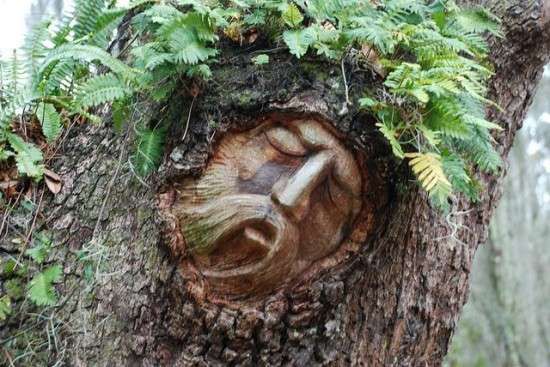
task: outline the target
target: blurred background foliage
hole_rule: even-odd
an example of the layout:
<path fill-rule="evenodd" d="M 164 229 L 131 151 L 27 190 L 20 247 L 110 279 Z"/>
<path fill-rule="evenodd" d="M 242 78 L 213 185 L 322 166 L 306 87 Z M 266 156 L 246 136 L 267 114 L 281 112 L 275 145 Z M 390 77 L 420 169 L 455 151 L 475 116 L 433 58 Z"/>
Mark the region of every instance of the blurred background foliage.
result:
<path fill-rule="evenodd" d="M 509 159 L 509 166 L 502 199 L 491 224 L 488 243 L 482 246 L 476 255 L 472 276 L 470 296 L 453 339 L 451 349 L 445 364 L 450 367 L 461 366 L 550 366 L 550 104 L 550 68 L 547 69 L 523 128 L 518 135 Z M 21 44 L 26 30 L 45 16 L 59 16 L 72 7 L 72 0 L 0 0 L 0 52 L 5 55 Z"/>
<path fill-rule="evenodd" d="M 458 326 L 447 361 L 447 366 L 550 366 L 550 121 L 550 68 L 547 67 L 529 114 L 510 154 L 508 172 L 503 190 L 503 196 L 491 223 L 489 241 L 477 251 L 473 269 L 469 299 Z"/>

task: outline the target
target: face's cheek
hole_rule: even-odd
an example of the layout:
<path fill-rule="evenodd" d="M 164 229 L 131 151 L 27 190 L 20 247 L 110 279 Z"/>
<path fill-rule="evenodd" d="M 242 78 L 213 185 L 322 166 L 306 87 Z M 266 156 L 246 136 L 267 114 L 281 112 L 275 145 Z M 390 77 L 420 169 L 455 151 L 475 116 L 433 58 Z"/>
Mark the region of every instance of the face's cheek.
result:
<path fill-rule="evenodd" d="M 343 193 L 335 200 L 331 193 L 336 185 L 330 177 L 315 189 L 311 196 L 309 205 L 308 214 L 299 225 L 300 231 L 300 245 L 299 252 L 302 259 L 309 261 L 315 261 L 328 255 L 336 249 L 349 230 L 351 225 L 352 217 L 350 207 L 350 201 L 347 194 Z"/>

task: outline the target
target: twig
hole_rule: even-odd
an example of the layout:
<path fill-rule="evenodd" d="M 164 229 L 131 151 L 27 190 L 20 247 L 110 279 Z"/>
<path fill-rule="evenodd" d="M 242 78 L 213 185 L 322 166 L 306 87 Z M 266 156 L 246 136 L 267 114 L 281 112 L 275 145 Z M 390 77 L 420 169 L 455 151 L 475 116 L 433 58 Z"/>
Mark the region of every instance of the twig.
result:
<path fill-rule="evenodd" d="M 141 178 L 135 171 L 134 167 L 131 161 L 129 161 L 129 166 L 131 171 L 134 176 L 144 187 L 149 188 L 151 187 L 144 181 Z"/>
<path fill-rule="evenodd" d="M 346 74 L 345 67 L 344 62 L 345 64 L 345 57 L 346 56 L 342 57 L 341 66 L 342 73 L 345 89 L 345 93 L 346 103 L 347 105 L 351 105 L 352 104 L 349 98 L 349 89 Z"/>
<path fill-rule="evenodd" d="M 184 142 L 188 133 L 190 122 L 190 121 L 192 110 L 196 96 L 194 96 L 192 100 L 190 105 L 188 114 L 187 121 L 183 137 L 181 141 Z"/>
<path fill-rule="evenodd" d="M 13 359 L 12 360 L 11 356 L 8 351 L 4 348 L 2 348 L 2 349 L 8 360 L 10 364 L 10 366 L 14 366 Z"/>
<path fill-rule="evenodd" d="M 75 125 L 76 121 L 74 120 L 72 120 L 70 125 L 69 125 L 59 143 L 57 143 L 54 151 L 50 157 L 48 158 L 46 162 L 48 163 L 54 158 L 58 151 L 62 146 L 66 140 L 73 126 Z"/>
<path fill-rule="evenodd" d="M 2 222 L 0 226 L 0 238 L 2 238 L 2 234 L 4 230 L 4 227 L 11 213 L 11 212 L 15 207 L 19 201 L 21 197 L 22 193 L 22 191 L 20 191 L 14 203 L 12 204 L 8 203 L 2 219 Z"/>

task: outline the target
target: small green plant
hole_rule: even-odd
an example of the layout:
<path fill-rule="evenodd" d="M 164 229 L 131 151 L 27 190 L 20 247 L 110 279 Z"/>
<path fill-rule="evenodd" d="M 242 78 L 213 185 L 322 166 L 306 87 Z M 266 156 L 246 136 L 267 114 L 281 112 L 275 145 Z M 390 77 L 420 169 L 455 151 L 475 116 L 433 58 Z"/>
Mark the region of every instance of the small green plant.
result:
<path fill-rule="evenodd" d="M 256 65 L 264 65 L 269 63 L 269 56 L 265 54 L 261 54 L 252 58 L 253 63 Z"/>
<path fill-rule="evenodd" d="M 287 47 L 290 54 L 300 59 L 307 54 L 339 64 L 352 52 L 368 61 L 371 53 L 375 53 L 380 65 L 371 65 L 383 77 L 383 88 L 365 93 L 358 103 L 377 119 L 377 128 L 388 141 L 397 159 L 407 159 L 419 183 L 429 194 L 434 204 L 442 209 L 449 206 L 448 199 L 455 193 L 461 193 L 476 201 L 478 185 L 474 177 L 475 167 L 490 173 L 500 169 L 500 157 L 494 149 L 490 130 L 498 130 L 499 126 L 485 119 L 485 108 L 493 103 L 486 99 L 486 84 L 492 73 L 487 60 L 488 48 L 485 39 L 486 34 L 500 35 L 498 19 L 482 8 L 461 9 L 451 0 L 387 0 L 375 1 L 325 0 L 298 1 L 282 0 L 259 1 L 255 0 L 224 1 L 178 0 L 163 2 L 142 0 L 132 2 L 127 8 L 118 8 L 104 0 L 78 0 L 74 17 L 60 24 L 40 23 L 28 36 L 23 52 L 0 64 L 0 82 L 4 91 L 0 100 L 0 160 L 15 159 L 20 174 L 40 180 L 43 170 L 43 154 L 37 147 L 13 131 L 15 116 L 22 113 L 31 114 L 40 122 L 45 140 L 51 144 L 59 137 L 68 118 L 80 116 L 94 123 L 100 122 L 93 109 L 106 103 L 112 103 L 114 125 L 121 131 L 136 100 L 149 99 L 161 103 L 171 96 L 179 78 L 212 78 L 210 65 L 220 53 L 219 42 L 221 34 L 238 41 L 249 31 L 259 32 L 276 45 Z M 149 120 L 136 123 L 136 143 L 131 160 L 135 173 L 145 176 L 157 167 L 162 157 L 164 128 L 150 125 Z M 133 17 L 131 25 L 135 38 L 123 60 L 117 59 L 104 50 L 124 15 L 131 9 L 139 9 Z M 264 65 L 270 61 L 266 53 L 250 58 L 255 65 Z"/>
<path fill-rule="evenodd" d="M 0 297 L 0 321 L 2 321 L 6 320 L 9 315 L 10 315 L 12 311 L 11 304 L 11 300 L 9 296 L 7 295 L 3 295 L 5 296 Z"/>
<path fill-rule="evenodd" d="M 28 290 L 28 298 L 34 303 L 39 306 L 54 306 L 57 302 L 57 296 L 54 287 L 54 283 L 60 280 L 62 275 L 62 269 L 60 265 L 53 265 L 40 272 L 33 277 L 29 283 Z"/>

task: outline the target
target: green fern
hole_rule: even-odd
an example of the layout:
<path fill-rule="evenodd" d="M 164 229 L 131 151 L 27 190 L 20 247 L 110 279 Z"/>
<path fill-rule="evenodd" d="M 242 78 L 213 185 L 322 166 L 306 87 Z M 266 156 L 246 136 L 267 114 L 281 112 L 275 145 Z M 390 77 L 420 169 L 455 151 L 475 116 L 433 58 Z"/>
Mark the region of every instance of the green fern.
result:
<path fill-rule="evenodd" d="M 114 72 L 126 79 L 133 79 L 135 76 L 135 71 L 131 68 L 102 49 L 95 46 L 71 44 L 64 44 L 50 51 L 39 69 L 39 75 L 44 76 L 46 69 L 54 63 L 64 60 L 69 60 L 69 59 L 91 63 L 92 62 L 97 62 L 109 68 Z"/>
<path fill-rule="evenodd" d="M 299 30 L 288 30 L 283 33 L 283 39 L 289 49 L 290 53 L 294 55 L 298 58 L 302 57 L 307 52 L 309 47 L 315 42 L 316 38 L 315 32 L 313 28 L 306 28 Z"/>
<path fill-rule="evenodd" d="M 379 122 L 375 124 L 379 129 L 379 130 L 383 135 L 389 142 L 392 149 L 393 154 L 398 158 L 403 159 L 405 155 L 402 149 L 401 144 L 396 137 L 397 131 L 393 128 L 386 122 L 384 123 Z"/>
<path fill-rule="evenodd" d="M 89 34 L 89 40 L 85 43 L 103 48 L 107 48 L 114 32 L 120 23 L 124 15 L 127 11 L 127 9 L 122 8 L 118 9 L 107 9 L 101 12 L 97 18 L 93 27 Z"/>
<path fill-rule="evenodd" d="M 25 142 L 21 137 L 11 133 L 7 133 L 6 136 L 11 147 L 16 154 L 16 160 L 18 171 L 22 174 L 38 180 L 42 177 L 44 166 L 43 168 L 42 162 L 43 158 L 42 153 L 37 147 L 30 143 Z"/>
<path fill-rule="evenodd" d="M 466 169 L 466 164 L 462 158 L 455 154 L 446 152 L 442 155 L 442 159 L 441 161 L 444 173 L 455 190 L 466 195 L 470 200 L 475 201 L 478 199 L 478 188 L 475 181 L 472 178 Z"/>
<path fill-rule="evenodd" d="M 16 114 L 28 107 L 42 123 L 44 136 L 51 142 L 58 136 L 61 128 L 59 116 L 81 115 L 92 121 L 100 120 L 89 109 L 105 103 L 113 103 L 113 123 L 120 128 L 137 96 L 161 103 L 174 93 L 180 78 L 212 78 L 210 67 L 220 49 L 219 36 L 223 34 L 234 41 L 249 31 L 257 32 L 275 44 L 284 44 L 292 55 L 299 59 L 311 51 L 331 62 L 340 63 L 345 55 L 352 54 L 371 65 L 373 61 L 363 52 L 367 47 L 378 56 L 385 71 L 382 90 L 377 91 L 378 98 L 366 97 L 359 102 L 378 120 L 376 125 L 398 159 L 408 158 L 421 186 L 429 192 L 433 202 L 442 207 L 448 206 L 448 198 L 454 193 L 462 193 L 473 199 L 477 185 L 471 177 L 475 167 L 488 172 L 495 172 L 501 165 L 490 131 L 499 129 L 499 125 L 485 119 L 485 107 L 494 104 L 487 99 L 487 83 L 493 72 L 487 64 L 488 45 L 484 37 L 488 33 L 501 36 L 499 20 L 482 8 L 461 9 L 451 0 L 428 2 L 421 0 L 386 0 L 359 2 L 344 0 L 274 1 L 240 0 L 222 4 L 216 1 L 186 0 L 159 2 L 148 0 L 133 1 L 128 8 L 117 8 L 108 0 L 76 0 L 76 13 L 57 24 L 42 23 L 28 35 L 23 58 L 17 54 L 8 62 L 0 61 L 0 84 L 2 88 L 0 103 L 0 135 L 4 159 L 14 156 L 21 173 L 38 179 L 42 168 L 42 158 L 39 149 L 12 134 L 11 125 Z M 145 129 L 139 131 L 132 161 L 138 174 L 147 176 L 162 160 L 162 131 Z M 117 25 L 128 10 L 142 7 L 130 24 L 137 39 L 130 49 L 130 56 L 123 62 L 104 51 Z M 268 58 L 261 55 L 251 60 L 259 65 Z M 150 122 L 143 119 L 133 122 L 138 126 L 149 126 Z"/>
<path fill-rule="evenodd" d="M 81 108 L 96 106 L 104 103 L 122 99 L 128 96 L 132 93 L 132 89 L 123 82 L 115 75 L 112 72 L 107 74 L 94 76 L 89 79 L 82 85 L 77 88 L 75 99 L 75 104 Z"/>
<path fill-rule="evenodd" d="M 40 64 L 45 57 L 48 51 L 46 43 L 49 39 L 49 28 L 51 24 L 51 20 L 47 19 L 35 24 L 26 36 L 22 49 L 25 56 L 26 67 L 28 75 L 33 79 L 36 75 Z"/>
<path fill-rule="evenodd" d="M 37 108 L 36 115 L 39 120 L 41 121 L 42 131 L 48 142 L 55 141 L 61 132 L 62 128 L 61 121 L 61 117 L 53 105 L 48 103 L 40 103 Z"/>
<path fill-rule="evenodd" d="M 0 321 L 2 321 L 6 320 L 8 316 L 12 313 L 11 300 L 9 296 L 7 295 L 3 295 L 5 296 L 0 297 Z"/>
<path fill-rule="evenodd" d="M 77 40 L 90 34 L 95 30 L 98 19 L 104 14 L 104 10 L 106 6 L 106 0 L 75 0 L 75 18 L 74 20 L 75 24 L 73 28 Z"/>
<path fill-rule="evenodd" d="M 29 283 L 27 294 L 30 300 L 38 306 L 54 306 L 57 302 L 57 295 L 53 284 L 57 282 L 61 279 L 62 273 L 62 267 L 59 265 L 53 265 L 34 276 Z"/>
<path fill-rule="evenodd" d="M 135 154 L 133 156 L 133 163 L 136 173 L 141 176 L 145 176 L 152 172 L 158 165 L 162 157 L 163 149 L 164 135 L 162 131 L 158 130 L 142 129 L 138 135 L 138 142 Z"/>

